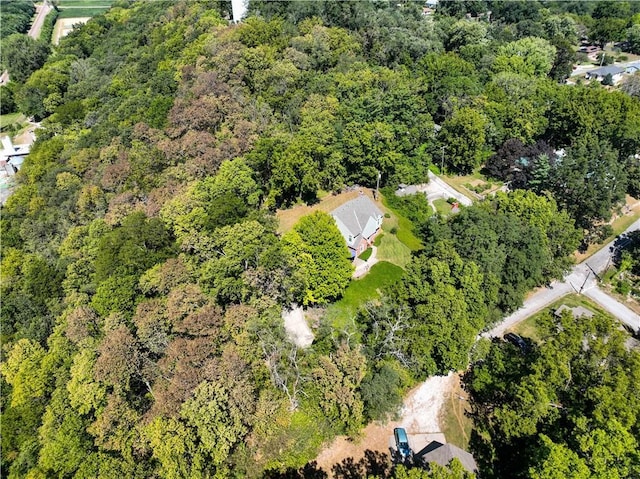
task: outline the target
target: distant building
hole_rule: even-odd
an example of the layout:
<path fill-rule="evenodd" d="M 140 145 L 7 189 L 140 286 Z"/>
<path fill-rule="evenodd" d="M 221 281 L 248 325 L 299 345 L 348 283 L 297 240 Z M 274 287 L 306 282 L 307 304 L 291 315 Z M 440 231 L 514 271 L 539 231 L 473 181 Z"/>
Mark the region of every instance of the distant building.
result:
<path fill-rule="evenodd" d="M 0 151 L 0 167 L 4 169 L 6 173 L 12 175 L 19 170 L 23 162 L 30 150 L 30 145 L 13 145 L 10 137 L 4 136 L 1 140 L 2 149 Z"/>
<path fill-rule="evenodd" d="M 627 65 L 625 68 L 625 73 L 630 74 L 634 74 L 640 71 L 640 61 Z"/>
<path fill-rule="evenodd" d="M 331 212 L 331 214 L 346 242 L 352 257 L 355 257 L 364 252 L 371 243 L 380 229 L 383 219 L 383 213 L 368 196 L 363 195 L 342 205 Z"/>
<path fill-rule="evenodd" d="M 622 78 L 623 73 L 625 73 L 625 69 L 621 67 L 613 65 L 603 67 L 599 68 L 586 72 L 585 78 L 589 80 L 594 79 L 597 81 L 603 81 L 607 75 L 611 75 L 614 84 L 619 82 Z"/>
<path fill-rule="evenodd" d="M 466 470 L 477 475 L 478 468 L 474 458 L 471 454 L 451 444 L 443 444 L 437 441 L 433 441 L 415 455 L 415 459 L 421 462 L 425 466 L 430 463 L 436 463 L 445 467 L 455 458 L 459 461 Z"/>

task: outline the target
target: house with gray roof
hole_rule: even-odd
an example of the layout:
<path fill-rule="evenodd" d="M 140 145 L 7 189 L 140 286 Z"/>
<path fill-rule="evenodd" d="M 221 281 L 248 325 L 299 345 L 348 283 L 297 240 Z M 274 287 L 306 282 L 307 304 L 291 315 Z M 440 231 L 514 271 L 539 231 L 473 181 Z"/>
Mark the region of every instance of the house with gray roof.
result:
<path fill-rule="evenodd" d="M 477 475 L 478 468 L 474 458 L 470 453 L 450 444 L 443 444 L 437 441 L 433 441 L 415 455 L 415 459 L 422 462 L 424 466 L 434 462 L 445 467 L 455 458 L 459 461 L 466 470 Z"/>
<path fill-rule="evenodd" d="M 361 194 L 359 197 L 344 204 L 332 211 L 331 214 L 346 242 L 352 257 L 356 257 L 367 249 L 380 229 L 383 219 L 383 213 L 368 196 Z"/>
<path fill-rule="evenodd" d="M 613 83 L 619 82 L 622 78 L 623 73 L 625 73 L 625 68 L 613 65 L 602 67 L 586 72 L 585 79 L 594 79 L 598 81 L 603 81 L 607 75 L 611 75 Z"/>

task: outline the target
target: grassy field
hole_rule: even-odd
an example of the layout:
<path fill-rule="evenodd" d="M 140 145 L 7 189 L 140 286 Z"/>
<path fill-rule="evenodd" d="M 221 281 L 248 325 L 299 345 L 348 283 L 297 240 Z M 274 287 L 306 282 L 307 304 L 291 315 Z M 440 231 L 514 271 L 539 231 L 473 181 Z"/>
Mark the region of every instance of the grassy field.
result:
<path fill-rule="evenodd" d="M 403 273 L 402 268 L 393 264 L 386 262 L 379 262 L 373 266 L 366 276 L 361 279 L 351 281 L 342 298 L 328 307 L 326 316 L 336 329 L 343 329 L 355 315 L 360 307 L 370 300 L 379 298 L 381 289 L 398 281 Z"/>
<path fill-rule="evenodd" d="M 378 248 L 377 257 L 379 261 L 386 261 L 404 269 L 411 259 L 411 250 L 396 237 L 398 236 L 388 233 L 383 233 L 377 237 L 374 243 Z"/>
<path fill-rule="evenodd" d="M 382 203 L 387 211 L 390 213 L 390 218 L 385 218 L 383 222 L 383 230 L 389 232 L 394 228 L 397 230 L 396 233 L 398 240 L 408 247 L 412 251 L 422 250 L 423 246 L 420 240 L 413 232 L 413 225 L 411 221 L 389 206 L 384 197 L 382 195 Z"/>
<path fill-rule="evenodd" d="M 466 413 L 471 410 L 467 398 L 468 394 L 462 389 L 460 379 L 457 377 L 455 386 L 447 395 L 441 411 L 440 423 L 447 442 L 468 451 L 468 449 L 473 423 L 470 417 Z"/>
<path fill-rule="evenodd" d="M 60 11 L 58 18 L 64 19 L 66 18 L 91 17 L 102 13 L 108 9 L 115 0 L 59 0 L 58 5 Z"/>
<path fill-rule="evenodd" d="M 448 216 L 450 214 L 452 207 L 445 199 L 437 199 L 433 201 L 434 205 L 438 214 L 440 214 L 444 216 Z"/>
<path fill-rule="evenodd" d="M 0 115 L 0 130 L 3 130 L 14 124 L 18 124 L 22 123 L 27 119 L 20 113 L 12 113 L 10 114 Z"/>

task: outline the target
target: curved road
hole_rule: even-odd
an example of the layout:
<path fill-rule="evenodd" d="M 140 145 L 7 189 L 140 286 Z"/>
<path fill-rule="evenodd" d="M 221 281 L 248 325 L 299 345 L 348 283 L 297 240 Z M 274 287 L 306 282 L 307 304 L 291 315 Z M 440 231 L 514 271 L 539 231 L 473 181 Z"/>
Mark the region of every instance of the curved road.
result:
<path fill-rule="evenodd" d="M 566 295 L 573 292 L 582 293 L 589 297 L 620 320 L 637 331 L 640 330 L 640 316 L 598 288 L 595 274 L 600 274 L 606 270 L 611 261 L 614 250 L 625 245 L 625 234 L 640 229 L 640 220 L 637 220 L 622 233 L 619 238 L 607 244 L 585 261 L 575 266 L 562 282 L 553 282 L 550 288 L 541 288 L 528 298 L 524 303 L 522 307 L 506 318 L 491 330 L 482 334 L 481 337 L 491 337 L 502 336 L 505 331 Z"/>

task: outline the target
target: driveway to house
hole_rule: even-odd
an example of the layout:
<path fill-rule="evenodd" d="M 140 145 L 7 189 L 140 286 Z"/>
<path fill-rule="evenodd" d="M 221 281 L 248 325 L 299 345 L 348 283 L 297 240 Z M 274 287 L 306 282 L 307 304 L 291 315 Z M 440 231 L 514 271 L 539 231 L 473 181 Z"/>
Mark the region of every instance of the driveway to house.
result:
<path fill-rule="evenodd" d="M 369 271 L 371 267 L 378 262 L 377 256 L 377 247 L 372 245 L 371 244 L 372 253 L 366 262 L 356 257 L 354 260 L 355 268 L 352 278 L 357 279 L 365 275 Z"/>
<path fill-rule="evenodd" d="M 425 184 L 412 185 L 406 186 L 401 190 L 396 191 L 396 195 L 403 196 L 419 193 L 424 193 L 427 197 L 429 204 L 434 208 L 433 201 L 437 199 L 443 199 L 454 198 L 458 200 L 460 204 L 467 206 L 471 206 L 473 201 L 453 188 L 443 180 L 430 171 L 428 173 L 429 183 Z"/>
<path fill-rule="evenodd" d="M 446 199 L 451 197 L 457 199 L 463 206 L 471 206 L 473 202 L 470 198 L 462 194 L 453 188 L 443 180 L 429 170 L 428 174 L 430 182 L 426 186 L 424 191 L 427 195 L 430 202 L 434 199 L 441 198 Z"/>
<path fill-rule="evenodd" d="M 609 243 L 583 262 L 575 266 L 562 282 L 553 282 L 549 288 L 540 288 L 525 300 L 522 307 L 506 318 L 491 330 L 482 334 L 481 337 L 500 337 L 508 330 L 520 322 L 543 309 L 564 296 L 572 292 L 583 293 L 595 301 L 621 321 L 638 331 L 640 327 L 640 317 L 613 298 L 609 296 L 597 287 L 597 280 L 596 275 L 605 271 L 612 260 L 612 255 L 616 249 L 622 247 L 630 241 L 625 236 L 630 232 L 640 229 L 640 219 L 630 226 L 616 239 Z"/>

